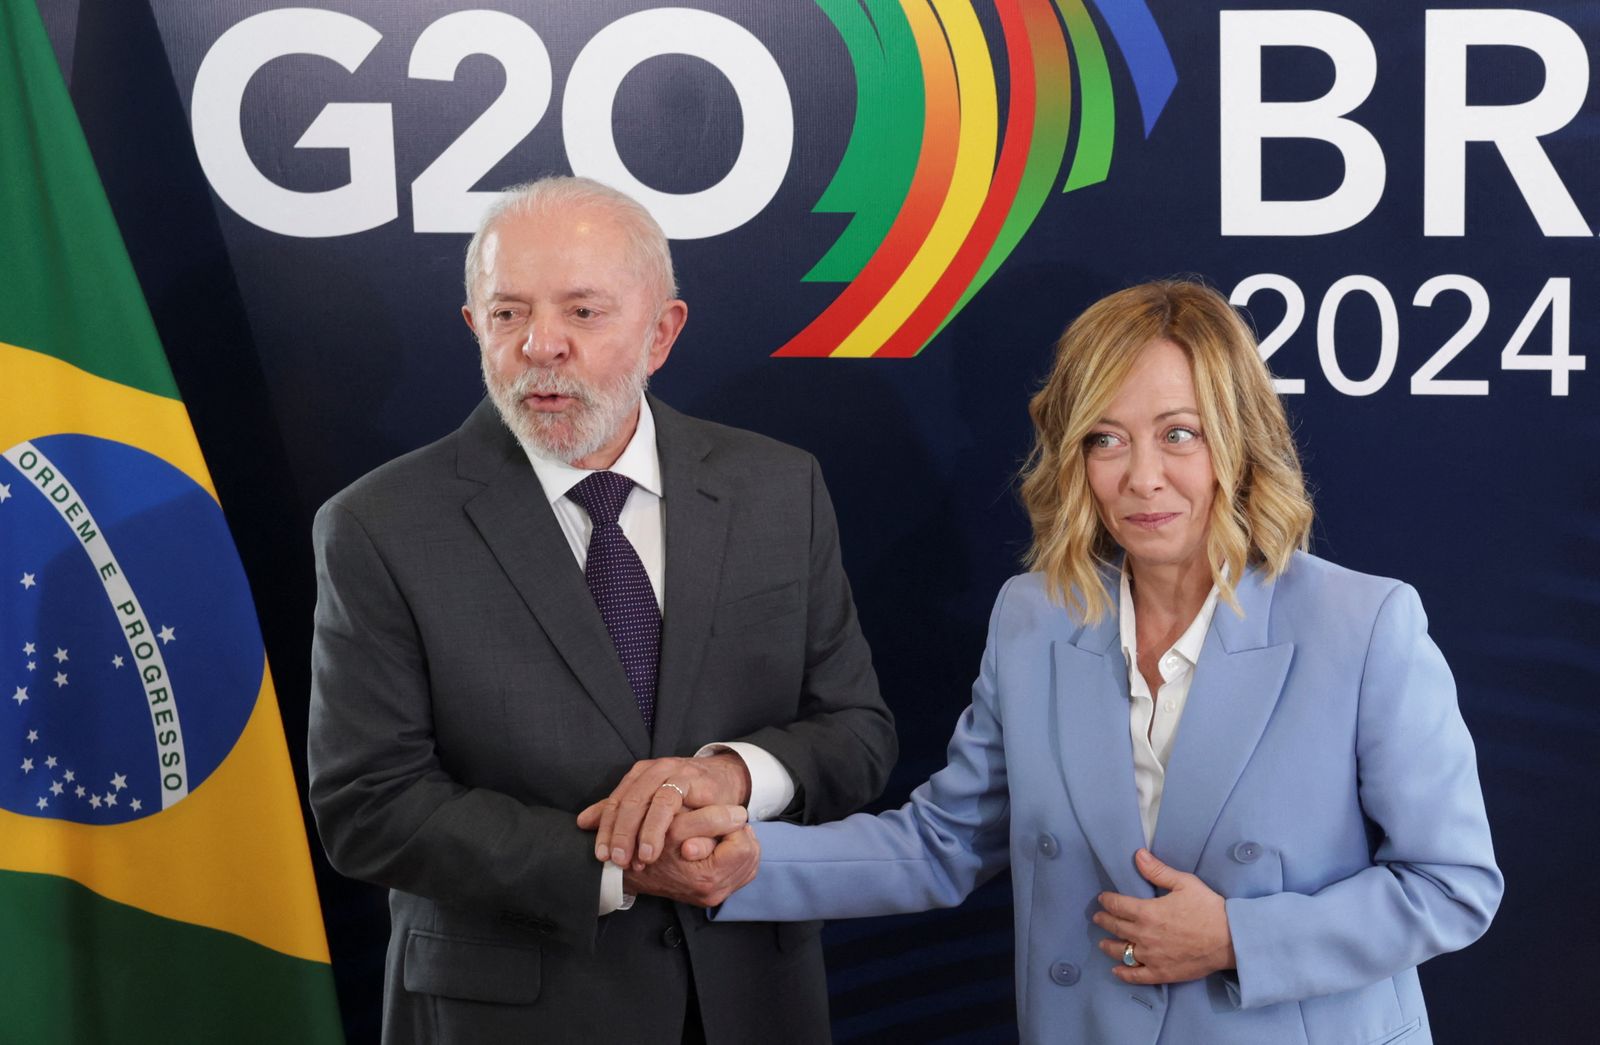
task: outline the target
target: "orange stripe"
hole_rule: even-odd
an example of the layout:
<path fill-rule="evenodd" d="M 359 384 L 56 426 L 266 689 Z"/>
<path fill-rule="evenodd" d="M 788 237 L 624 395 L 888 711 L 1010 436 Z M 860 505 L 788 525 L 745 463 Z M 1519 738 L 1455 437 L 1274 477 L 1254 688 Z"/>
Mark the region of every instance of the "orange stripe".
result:
<path fill-rule="evenodd" d="M 940 24 L 925 0 L 905 0 L 905 11 L 921 59 L 925 89 L 924 135 L 915 174 L 905 200 L 885 239 L 857 276 L 828 307 L 797 335 L 773 354 L 778 357 L 820 357 L 830 355 L 842 340 L 863 321 L 902 275 L 933 227 L 953 178 L 960 124 L 959 95 L 952 55 Z"/>
<path fill-rule="evenodd" d="M 996 7 L 1001 21 L 1009 62 L 1010 93 L 1004 142 L 993 181 L 971 231 L 943 274 L 915 311 L 874 355 L 885 358 L 904 358 L 916 355 L 945 320 L 986 258 L 1004 224 L 1019 187 L 1032 140 L 1035 118 L 1036 92 L 1035 70 L 1026 27 L 1015 0 L 997 0 Z"/>

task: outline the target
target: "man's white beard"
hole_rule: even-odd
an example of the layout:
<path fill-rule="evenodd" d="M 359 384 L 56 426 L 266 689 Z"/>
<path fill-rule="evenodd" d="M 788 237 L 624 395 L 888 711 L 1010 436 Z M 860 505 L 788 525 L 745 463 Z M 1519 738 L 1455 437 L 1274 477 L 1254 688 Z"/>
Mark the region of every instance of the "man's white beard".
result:
<path fill-rule="evenodd" d="M 481 359 L 485 385 L 503 420 L 519 440 L 540 455 L 570 463 L 583 459 L 607 445 L 638 404 L 648 383 L 647 354 L 641 350 L 636 367 L 607 386 L 592 386 L 552 369 L 529 369 L 510 382 L 500 381 L 491 371 L 486 358 Z M 572 398 L 572 403 L 561 413 L 541 413 L 526 408 L 522 401 L 530 394 L 559 395 Z"/>

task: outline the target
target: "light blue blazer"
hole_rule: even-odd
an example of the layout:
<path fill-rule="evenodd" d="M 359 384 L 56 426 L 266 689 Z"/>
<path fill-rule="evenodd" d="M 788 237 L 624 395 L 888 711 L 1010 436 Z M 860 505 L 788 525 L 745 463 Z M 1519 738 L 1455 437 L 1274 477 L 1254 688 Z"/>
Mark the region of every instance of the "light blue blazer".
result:
<path fill-rule="evenodd" d="M 1274 582 L 1249 570 L 1236 589 L 1243 616 L 1220 603 L 1204 646 L 1168 765 L 1153 852 L 1170 866 L 1195 874 L 1225 897 L 1238 970 L 1171 986 L 1131 986 L 1116 980 L 1095 943 L 1106 935 L 1090 921 L 1100 891 L 1152 896 L 1132 857 L 1144 843 L 1132 769 L 1128 678 L 1115 613 L 1088 627 L 1048 599 L 1038 573 L 1013 577 L 997 598 L 973 698 L 949 744 L 948 761 L 900 810 L 810 828 L 776 823 L 757 826 L 763 857 L 756 880 L 722 906 L 718 919 L 784 920 L 857 917 L 953 906 L 1004 866 L 1012 869 L 1017 947 L 1015 967 L 1021 1037 L 1026 1042 L 1372 1045 L 1432 1041 L 1415 966 L 1432 956 L 1463 947 L 1484 932 L 1502 896 L 1470 737 L 1458 710 L 1454 684 L 1413 588 L 1299 554 Z"/>

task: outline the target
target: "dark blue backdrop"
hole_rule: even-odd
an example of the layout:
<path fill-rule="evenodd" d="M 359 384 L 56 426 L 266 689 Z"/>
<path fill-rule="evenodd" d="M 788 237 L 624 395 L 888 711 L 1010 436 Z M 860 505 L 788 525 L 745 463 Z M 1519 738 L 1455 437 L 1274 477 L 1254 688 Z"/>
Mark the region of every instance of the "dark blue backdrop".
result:
<path fill-rule="evenodd" d="M 1554 395 L 1549 373 L 1502 369 L 1502 350 L 1551 278 L 1570 279 L 1571 353 L 1595 355 L 1596 246 L 1592 235 L 1546 236 L 1494 145 L 1466 146 L 1465 235 L 1424 235 L 1427 50 L 1423 5 L 1379 0 L 1336 6 L 1373 44 L 1377 81 L 1351 118 L 1371 130 L 1385 157 L 1386 183 L 1373 210 L 1346 229 L 1317 235 L 1222 235 L 1218 5 L 1169 0 L 1149 4 L 1179 81 L 1147 139 L 1124 58 L 1101 17 L 1118 107 L 1114 160 L 1105 183 L 1051 197 L 1009 261 L 915 360 L 770 359 L 841 287 L 800 280 L 845 226 L 845 216 L 812 214 L 848 140 L 856 86 L 845 46 L 818 4 L 692 0 L 748 28 L 784 70 L 794 110 L 793 156 L 776 194 L 753 219 L 726 234 L 674 244 L 692 320 L 655 389 L 682 410 L 775 435 L 817 453 L 834 494 L 860 613 L 901 732 L 903 756 L 884 800 L 895 804 L 937 765 L 975 669 L 990 601 L 1027 540 L 1011 481 L 1030 439 L 1024 407 L 1064 323 L 1095 297 L 1144 278 L 1197 272 L 1226 291 L 1259 272 L 1281 275 L 1304 297 L 1305 314 L 1271 364 L 1306 387 L 1288 401 L 1317 501 L 1316 551 L 1360 570 L 1404 577 L 1420 590 L 1473 732 L 1507 890 L 1500 916 L 1482 943 L 1423 968 L 1439 1041 L 1581 1040 L 1595 1010 L 1584 986 L 1600 973 L 1585 840 L 1600 827 L 1593 753 L 1600 725 L 1600 476 L 1590 452 L 1600 432 L 1600 362 L 1570 374 L 1569 395 Z M 505 75 L 490 58 L 468 58 L 453 85 L 407 79 L 406 62 L 419 33 L 448 12 L 473 7 L 506 10 L 532 27 L 549 50 L 554 96 L 549 112 L 478 184 L 488 189 L 567 166 L 559 108 L 568 69 L 593 34 L 645 3 L 421 0 L 316 3 L 362 20 L 383 36 L 354 74 L 323 58 L 290 55 L 264 66 L 246 88 L 239 114 L 251 161 L 274 183 L 304 191 L 336 188 L 350 178 L 346 151 L 292 147 L 327 102 L 391 102 L 399 217 L 362 233 L 308 238 L 264 230 L 224 202 L 200 166 L 189 115 L 197 69 L 223 32 L 274 4 L 261 0 L 41 0 L 71 90 L 252 579 L 292 750 L 303 751 L 311 609 L 310 516 L 327 496 L 374 465 L 452 429 L 480 396 L 474 346 L 457 314 L 463 234 L 414 232 L 408 185 L 498 94 Z M 996 882 L 958 911 L 829 927 L 836 1028 L 840 1041 L 1013 1039 L 1008 886 Z M 733 87 L 708 63 L 680 56 L 652 59 L 624 78 L 614 118 L 620 153 L 642 182 L 673 193 L 709 187 L 732 165 L 744 132 Z M 1326 289 L 1345 276 L 1367 275 L 1395 301 L 1396 369 L 1374 395 L 1338 392 L 1319 360 L 1316 331 Z M 318 868 L 345 1016 L 353 1042 L 375 1038 L 387 917 L 378 893 Z M 1408 379 L 1469 317 L 1467 296 L 1444 292 L 1430 308 L 1412 304 L 1419 286 L 1441 273 L 1471 277 L 1486 291 L 1487 323 L 1441 376 L 1489 381 L 1487 396 L 1413 395 Z M 1326 196 L 1351 173 L 1328 142 L 1282 139 L 1265 144 L 1264 195 L 1275 200 Z M 1539 141 L 1577 210 L 1600 222 L 1597 106 L 1587 100 L 1575 118 Z M 1465 95 L 1471 105 L 1509 105 L 1541 94 L 1547 70 L 1528 48 L 1478 46 L 1470 49 Z M 1327 54 L 1305 46 L 1270 49 L 1261 62 L 1264 100 L 1301 101 L 1324 95 L 1339 74 Z M 1358 290 L 1337 310 L 1337 365 L 1357 379 L 1379 364 L 1380 310 Z M 1600 47 L 1600 5 L 1540 3 L 1590 51 Z M 1264 335 L 1286 316 L 1284 295 L 1262 290 L 1249 308 Z M 990 4 L 971 5 L 988 35 L 1004 99 L 1004 49 Z M 1548 354 L 1560 323 L 1542 316 L 1523 351 Z M 1282 6 L 1239 1 L 1228 9 L 1249 12 Z"/>

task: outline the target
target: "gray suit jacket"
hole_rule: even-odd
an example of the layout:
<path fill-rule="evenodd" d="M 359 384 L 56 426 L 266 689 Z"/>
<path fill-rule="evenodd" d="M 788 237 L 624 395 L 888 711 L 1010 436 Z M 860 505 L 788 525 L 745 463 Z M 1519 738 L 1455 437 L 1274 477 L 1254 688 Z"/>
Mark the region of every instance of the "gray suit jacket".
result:
<path fill-rule="evenodd" d="M 392 933 L 385 982 L 384 1042 L 576 1041 L 606 1030 L 612 1041 L 677 1043 L 692 970 L 710 1043 L 828 1041 L 826 992 L 816 924 L 714 925 L 698 910 L 642 896 L 633 910 L 597 918 L 600 866 L 574 814 L 606 794 L 637 759 L 690 753 L 710 741 L 749 740 L 777 756 L 799 785 L 792 818 L 810 822 L 839 818 L 880 792 L 896 753 L 891 716 L 883 705 L 839 557 L 834 512 L 812 457 L 757 435 L 688 418 L 652 399 L 663 475 L 666 555 L 663 639 L 654 737 L 647 733 L 595 604 L 525 455 L 487 401 L 452 435 L 383 466 L 334 497 L 318 514 L 314 533 L 318 573 L 309 752 L 311 801 L 330 861 L 343 873 L 391 888 Z"/>

